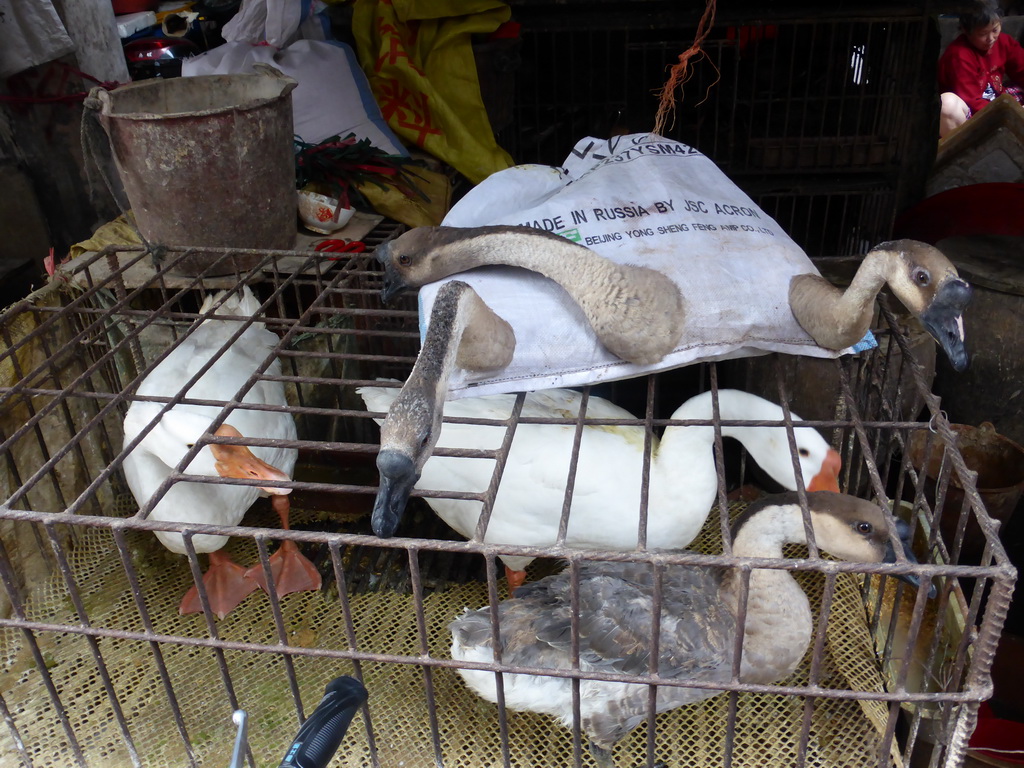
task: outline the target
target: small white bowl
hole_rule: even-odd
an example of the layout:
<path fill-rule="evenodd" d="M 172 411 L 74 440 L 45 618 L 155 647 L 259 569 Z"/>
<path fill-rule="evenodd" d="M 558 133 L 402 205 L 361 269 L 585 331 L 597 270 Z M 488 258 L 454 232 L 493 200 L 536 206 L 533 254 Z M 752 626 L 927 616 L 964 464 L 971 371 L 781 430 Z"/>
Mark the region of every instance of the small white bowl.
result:
<path fill-rule="evenodd" d="M 321 234 L 331 234 L 343 228 L 353 216 L 354 209 L 340 207 L 339 200 L 328 196 L 303 190 L 297 190 L 297 205 L 299 219 L 306 228 Z"/>

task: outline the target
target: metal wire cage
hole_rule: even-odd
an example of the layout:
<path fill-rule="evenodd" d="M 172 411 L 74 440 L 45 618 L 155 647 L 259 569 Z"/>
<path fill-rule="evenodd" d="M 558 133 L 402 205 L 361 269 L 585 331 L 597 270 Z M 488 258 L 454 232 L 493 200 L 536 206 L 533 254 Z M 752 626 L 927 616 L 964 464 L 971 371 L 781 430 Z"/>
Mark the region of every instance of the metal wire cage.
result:
<path fill-rule="evenodd" d="M 440 523 L 421 498 L 414 498 L 399 537 L 383 541 L 370 534 L 368 513 L 376 488 L 377 427 L 353 391 L 382 377 L 405 379 L 418 349 L 417 314 L 408 296 L 401 307 L 383 307 L 372 255 L 266 252 L 252 270 L 214 277 L 180 277 L 173 268 L 198 250 L 128 250 L 87 255 L 66 266 L 59 279 L 0 316 L 2 386 L 3 504 L 0 508 L 0 577 L 4 601 L 0 629 L 0 755 L 31 766 L 223 765 L 232 751 L 232 710 L 250 712 L 249 764 L 278 759 L 329 679 L 344 673 L 360 676 L 371 696 L 334 762 L 346 766 L 591 765 L 579 728 L 566 730 L 545 716 L 507 711 L 476 698 L 457 678 L 446 626 L 465 606 L 482 607 L 506 594 L 497 556 L 511 551 L 539 557 L 532 576 L 589 559 L 628 560 L 750 571 L 751 563 L 720 554 L 729 519 L 744 506 L 727 494 L 755 473 L 742 454 L 732 452 L 715 420 L 719 496 L 692 554 L 520 548 L 463 540 Z M 704 364 L 614 385 L 606 394 L 641 415 L 634 421 L 652 435 L 672 423 L 666 415 L 688 394 L 729 385 L 757 391 L 803 416 L 842 452 L 844 490 L 884 500 L 911 525 L 920 565 L 903 564 L 924 581 L 917 591 L 893 580 L 891 566 L 839 562 L 798 551 L 795 558 L 756 565 L 793 570 L 811 600 L 818 631 L 797 674 L 774 685 L 725 683 L 716 697 L 651 718 L 618 746 L 620 764 L 840 766 L 960 766 L 979 703 L 991 694 L 990 666 L 1016 578 L 903 326 L 886 308 L 878 325 L 879 349 L 833 362 L 776 357 Z M 276 378 L 286 386 L 300 456 L 292 484 L 293 528 L 282 532 L 261 500 L 238 527 L 185 526 L 147 519 L 127 490 L 123 474 L 122 419 L 143 377 L 204 318 L 199 309 L 208 292 L 250 285 L 262 305 L 257 316 L 281 341 L 248 383 Z M 202 571 L 193 545 L 185 558 L 165 551 L 152 534 L 158 530 L 227 533 L 235 558 L 267 567 L 268 554 L 284 538 L 297 542 L 325 575 L 321 592 L 251 596 L 221 622 L 209 613 L 179 616 L 176 603 Z M 913 466 L 904 448 L 914 433 L 927 434 L 930 449 L 943 456 L 941 472 L 931 480 Z M 506 460 L 508 445 L 498 451 L 450 450 L 439 453 Z M 384 226 L 365 239 L 371 246 L 396 233 Z M 240 395 L 221 403 L 225 414 L 243 406 Z M 282 375 L 267 373 L 274 356 L 282 361 Z M 487 506 L 494 501 L 494 488 L 476 495 Z M 583 424 L 575 415 L 551 423 Z M 518 416 L 497 425 L 514 430 Z M 484 670 L 526 670 L 484 664 Z M 229 256 L 211 250 L 212 264 Z"/>

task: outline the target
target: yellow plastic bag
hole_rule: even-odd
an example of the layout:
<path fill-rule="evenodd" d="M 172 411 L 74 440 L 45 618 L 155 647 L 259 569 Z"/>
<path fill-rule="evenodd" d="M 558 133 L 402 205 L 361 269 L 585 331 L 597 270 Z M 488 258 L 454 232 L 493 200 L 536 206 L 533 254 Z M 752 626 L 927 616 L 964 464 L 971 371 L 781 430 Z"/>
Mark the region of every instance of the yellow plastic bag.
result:
<path fill-rule="evenodd" d="M 425 4 L 416 0 L 394 0 L 390 3 L 373 0 L 357 0 L 352 18 L 360 63 L 368 77 L 379 106 L 390 127 L 405 140 L 419 146 L 453 167 L 474 183 L 513 165 L 511 157 L 497 145 L 482 101 L 472 47 L 472 35 L 491 33 L 511 17 L 509 6 L 495 0 L 436 0 Z"/>
<path fill-rule="evenodd" d="M 140 245 L 142 242 L 136 229 L 124 213 L 123 214 L 100 226 L 89 239 L 72 245 L 69 251 L 69 259 L 74 259 L 85 253 L 97 252 L 108 245 Z"/>
<path fill-rule="evenodd" d="M 423 168 L 410 169 L 410 175 L 415 176 L 417 188 L 426 196 L 426 200 L 418 196 L 405 193 L 393 185 L 387 184 L 382 187 L 372 182 L 366 182 L 358 186 L 359 191 L 378 213 L 411 227 L 440 225 L 448 211 L 451 198 L 451 185 L 447 177 L 439 173 Z"/>

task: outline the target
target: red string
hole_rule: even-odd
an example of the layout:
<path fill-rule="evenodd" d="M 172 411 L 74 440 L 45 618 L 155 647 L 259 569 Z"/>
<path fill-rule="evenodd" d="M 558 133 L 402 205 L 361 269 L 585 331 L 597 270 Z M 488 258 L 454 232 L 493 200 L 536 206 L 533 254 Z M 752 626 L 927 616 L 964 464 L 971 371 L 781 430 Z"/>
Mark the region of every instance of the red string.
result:
<path fill-rule="evenodd" d="M 37 96 L 0 94 L 0 101 L 19 104 L 36 104 L 71 103 L 83 101 L 89 93 L 85 91 L 81 91 L 61 95 Z M 51 69 L 44 73 L 40 86 L 44 86 L 48 83 L 53 65 L 63 70 L 57 90 L 62 90 L 71 76 L 75 75 L 92 82 L 108 90 L 111 90 L 123 84 L 115 81 L 102 81 L 91 75 L 60 61 L 53 61 L 51 65 Z M 36 90 L 43 90 L 41 87 Z"/>
<path fill-rule="evenodd" d="M 716 7 L 716 0 L 707 0 L 706 8 L 700 20 L 693 44 L 685 51 L 679 55 L 678 62 L 671 67 L 669 77 L 662 89 L 655 121 L 654 133 L 664 136 L 664 130 L 670 114 L 674 115 L 675 105 L 674 95 L 676 88 L 680 88 L 690 76 L 690 59 L 699 54 L 703 55 L 702 44 L 709 33 L 713 24 Z"/>

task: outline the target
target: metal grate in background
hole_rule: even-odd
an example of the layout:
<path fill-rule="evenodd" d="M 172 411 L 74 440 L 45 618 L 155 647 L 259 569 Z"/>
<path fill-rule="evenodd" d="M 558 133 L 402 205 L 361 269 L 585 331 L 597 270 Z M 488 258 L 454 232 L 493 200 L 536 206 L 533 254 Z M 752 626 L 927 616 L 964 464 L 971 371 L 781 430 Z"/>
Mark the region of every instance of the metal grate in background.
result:
<path fill-rule="evenodd" d="M 202 279 L 174 276 L 174 263 L 195 251 L 167 250 L 157 259 L 140 249 L 82 257 L 67 268 L 68 284 L 53 283 L 0 316 L 0 432 L 4 506 L 0 508 L 0 681 L 0 756 L 32 766 L 223 765 L 230 751 L 232 709 L 249 710 L 252 764 L 276 761 L 330 678 L 342 673 L 358 674 L 370 690 L 370 702 L 342 747 L 337 766 L 591 765 L 586 749 L 548 718 L 504 711 L 474 697 L 451 668 L 446 625 L 464 606 L 479 607 L 505 592 L 497 554 L 511 551 L 546 558 L 681 561 L 693 556 L 499 546 L 462 541 L 415 498 L 400 537 L 382 542 L 370 534 L 368 512 L 376 487 L 377 429 L 353 390 L 382 376 L 405 379 L 419 345 L 413 296 L 384 308 L 372 253 L 331 261 L 321 254 L 267 253 L 252 271 Z M 896 513 L 913 524 L 921 563 L 914 571 L 940 588 L 937 600 L 878 575 L 884 567 L 805 558 L 782 565 L 796 571 L 816 611 L 828 611 L 828 628 L 791 679 L 769 686 L 723 684 L 724 695 L 658 717 L 651 731 L 638 727 L 615 753 L 619 764 L 840 766 L 855 765 L 960 765 L 979 702 L 989 695 L 991 663 L 1015 577 L 913 350 L 914 340 L 888 310 L 880 323 L 878 351 L 834 362 L 777 357 L 704 364 L 613 385 L 603 394 L 639 415 L 635 423 L 660 432 L 681 400 L 700 391 L 728 386 L 757 391 L 809 419 L 844 456 L 843 487 L 860 495 L 897 499 Z M 293 531 L 282 533 L 265 501 L 256 502 L 241 526 L 186 529 L 226 533 L 239 562 L 262 562 L 284 537 L 296 541 L 325 573 L 324 590 L 283 597 L 253 594 L 225 619 L 177 615 L 177 602 L 202 566 L 194 551 L 186 558 L 164 551 L 151 532 L 182 527 L 141 518 L 123 480 L 121 422 L 141 378 L 201 319 L 198 310 L 209 291 L 250 285 L 264 307 L 258 319 L 282 339 L 275 350 L 298 429 Z M 721 533 L 743 504 L 726 502 L 726 493 L 755 477 L 753 466 L 723 446 L 719 500 L 694 548 L 712 555 L 710 567 L 736 567 L 737 560 L 721 555 Z M 904 454 L 912 433 L 927 433 L 946 458 L 934 494 Z M 966 531 L 979 524 L 983 547 L 973 561 L 965 555 Z M 966 491 L 958 506 L 943 503 L 954 477 Z M 385 228 L 366 240 L 372 246 L 396 232 Z M 953 536 L 940 534 L 942 520 L 953 523 Z M 251 381 L 266 379 L 270 358 Z M 503 460 L 504 453 L 461 451 Z M 549 559 L 533 573 L 559 567 Z"/>
<path fill-rule="evenodd" d="M 874 244 L 890 237 L 893 212 L 904 207 L 906 195 L 918 194 L 935 150 L 917 139 L 932 124 L 934 65 L 929 56 L 934 23 L 924 14 L 895 7 L 880 15 L 843 16 L 840 9 L 810 9 L 802 16 L 786 15 L 782 10 L 718 5 L 716 22 L 692 66 L 667 137 L 687 143 L 704 153 L 781 224 L 812 257 L 863 254 L 862 241 Z M 651 131 L 667 70 L 693 42 L 700 7 L 682 9 L 655 2 L 542 4 L 526 2 L 516 6 L 514 16 L 522 25 L 521 67 L 517 72 L 513 121 L 498 137 L 518 163 L 562 164 L 567 149 L 583 138 Z"/>

